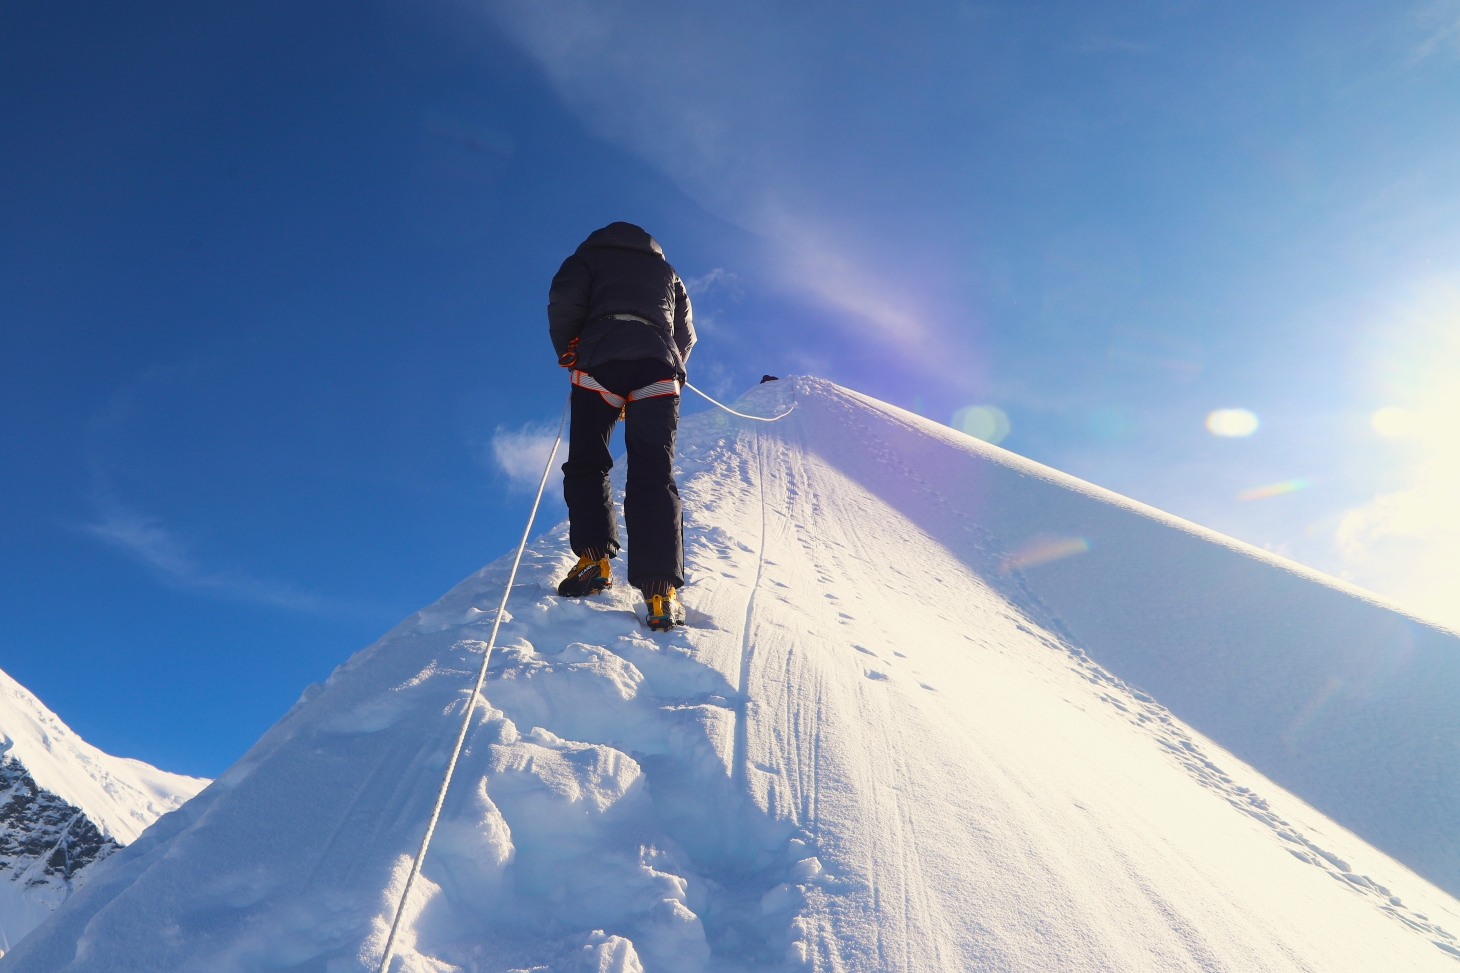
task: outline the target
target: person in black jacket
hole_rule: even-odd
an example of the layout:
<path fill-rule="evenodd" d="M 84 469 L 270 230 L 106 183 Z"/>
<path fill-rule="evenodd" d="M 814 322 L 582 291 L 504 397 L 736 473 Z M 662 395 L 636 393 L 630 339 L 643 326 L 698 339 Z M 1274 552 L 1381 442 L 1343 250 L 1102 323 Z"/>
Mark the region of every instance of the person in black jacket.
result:
<path fill-rule="evenodd" d="M 570 545 L 580 561 L 558 587 L 559 595 L 581 596 L 595 593 L 612 584 L 609 562 L 621 549 L 608 474 L 613 465 L 608 442 L 617 419 L 624 417 L 628 468 L 624 512 L 632 543 L 627 574 L 629 583 L 645 594 L 651 628 L 664 630 L 684 621 L 676 590 L 683 585 L 682 507 L 672 470 L 681 384 L 686 378 L 685 364 L 695 340 L 690 301 L 683 283 L 652 236 L 635 224 L 616 222 L 593 232 L 562 265 L 551 284 L 548 309 L 549 331 L 560 364 L 571 369 L 572 387 L 569 459 L 563 466 L 565 498 L 570 516 Z"/>

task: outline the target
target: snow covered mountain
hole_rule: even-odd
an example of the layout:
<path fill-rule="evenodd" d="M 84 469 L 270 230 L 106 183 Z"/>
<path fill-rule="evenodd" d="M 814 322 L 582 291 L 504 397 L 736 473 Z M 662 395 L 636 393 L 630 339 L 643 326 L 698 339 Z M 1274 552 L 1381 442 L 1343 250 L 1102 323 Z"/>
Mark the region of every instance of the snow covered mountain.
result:
<path fill-rule="evenodd" d="M 177 808 L 205 786 L 209 781 L 164 772 L 140 761 L 110 756 L 82 740 L 27 690 L 0 671 L 0 952 L 9 948 L 43 920 L 93 874 L 96 865 L 124 845 L 131 843 L 161 815 Z"/>
<path fill-rule="evenodd" d="M 737 407 L 766 415 L 796 402 L 789 417 L 768 425 L 708 412 L 684 421 L 680 441 L 688 562 L 688 628 L 648 633 L 624 587 L 582 602 L 556 598 L 551 588 L 572 560 L 561 524 L 530 545 L 485 689 L 392 970 L 678 973 L 746 971 L 1455 970 L 1460 953 L 1460 815 L 1460 638 L 1332 580 L 826 382 L 798 378 L 755 388 Z M 0 964 L 0 971 L 374 971 L 459 722 L 510 561 L 488 565 L 305 691 L 297 705 L 209 789 L 124 849 Z"/>

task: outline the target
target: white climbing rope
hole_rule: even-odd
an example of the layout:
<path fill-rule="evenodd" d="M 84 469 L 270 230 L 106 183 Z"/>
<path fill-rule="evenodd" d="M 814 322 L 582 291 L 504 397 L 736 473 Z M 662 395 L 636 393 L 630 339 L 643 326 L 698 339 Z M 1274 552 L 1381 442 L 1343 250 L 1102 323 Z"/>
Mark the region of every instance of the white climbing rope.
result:
<path fill-rule="evenodd" d="M 470 725 L 470 720 L 485 681 L 491 657 L 519 565 L 555 458 L 561 443 L 571 404 L 571 394 L 564 408 L 556 439 L 545 466 L 529 516 L 512 565 L 473 690 L 468 699 L 456 741 L 445 771 L 428 824 L 414 859 L 398 904 L 377 973 L 388 973 L 401 923 L 415 882 L 419 875 L 450 786 Z M 779 415 L 771 417 L 752 416 L 732 409 L 685 381 L 684 385 L 725 411 L 742 418 L 768 422 L 783 418 L 794 409 L 795 404 Z"/>
<path fill-rule="evenodd" d="M 556 439 L 545 466 L 533 504 L 506 583 L 472 693 L 468 699 L 455 745 L 445 771 L 429 821 L 403 890 L 377 972 L 387 973 L 393 954 L 400 925 L 415 881 L 420 872 L 444 803 L 469 728 L 471 716 L 482 691 L 490 659 L 522 556 L 567 422 L 571 397 L 565 405 Z"/>
<path fill-rule="evenodd" d="M 684 385 L 723 410 L 738 417 L 760 421 L 774 421 L 784 417 L 794 410 L 795 404 L 779 415 L 771 417 L 763 417 L 745 414 L 731 409 L 686 381 Z"/>

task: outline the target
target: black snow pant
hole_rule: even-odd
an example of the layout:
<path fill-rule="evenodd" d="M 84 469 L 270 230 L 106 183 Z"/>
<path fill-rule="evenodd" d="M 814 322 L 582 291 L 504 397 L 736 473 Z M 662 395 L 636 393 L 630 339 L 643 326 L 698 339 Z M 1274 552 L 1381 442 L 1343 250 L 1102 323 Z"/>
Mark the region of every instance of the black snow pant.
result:
<path fill-rule="evenodd" d="M 624 512 L 631 541 L 627 573 L 629 583 L 638 589 L 653 581 L 668 581 L 678 588 L 683 585 L 682 507 L 672 469 L 678 420 L 679 395 L 664 395 L 628 402 L 625 408 L 625 441 L 628 464 Z M 621 412 L 598 392 L 575 385 L 572 389 L 569 458 L 562 467 L 564 495 L 570 518 L 570 544 L 575 555 L 593 547 L 613 557 L 621 550 L 609 476 L 613 464 L 608 441 Z M 655 360 L 608 362 L 589 371 L 601 385 L 620 396 L 675 374 L 672 365 Z"/>

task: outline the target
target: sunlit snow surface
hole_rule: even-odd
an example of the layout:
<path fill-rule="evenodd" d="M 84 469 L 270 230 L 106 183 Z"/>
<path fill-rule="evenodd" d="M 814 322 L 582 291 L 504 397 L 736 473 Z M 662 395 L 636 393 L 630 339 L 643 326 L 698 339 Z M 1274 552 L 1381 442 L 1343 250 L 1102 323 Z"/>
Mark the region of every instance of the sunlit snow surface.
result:
<path fill-rule="evenodd" d="M 736 407 L 769 416 L 795 401 L 792 415 L 771 425 L 706 412 L 684 421 L 680 444 L 687 541 L 689 627 L 661 635 L 644 630 L 626 587 L 580 603 L 552 595 L 571 559 L 561 525 L 530 546 L 473 730 L 406 926 L 398 971 L 567 971 L 1457 970 L 1460 905 L 1426 879 L 1460 888 L 1456 756 L 1460 640 L 1293 566 L 827 383 L 801 379 L 762 385 Z M 0 970 L 373 970 L 431 804 L 509 562 L 502 558 L 364 650 L 316 687 L 211 789 L 151 829 L 3 961 Z"/>

